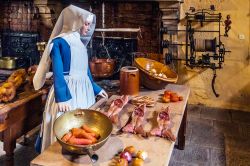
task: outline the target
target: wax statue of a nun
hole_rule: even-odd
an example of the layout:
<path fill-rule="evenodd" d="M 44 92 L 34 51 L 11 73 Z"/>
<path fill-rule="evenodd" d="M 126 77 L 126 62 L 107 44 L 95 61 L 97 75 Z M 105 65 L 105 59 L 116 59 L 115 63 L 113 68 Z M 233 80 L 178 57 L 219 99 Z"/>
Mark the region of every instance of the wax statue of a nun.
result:
<path fill-rule="evenodd" d="M 99 95 L 103 97 L 108 97 L 106 92 L 95 83 L 92 78 L 88 64 L 88 58 L 86 46 L 90 40 L 95 28 L 96 20 L 95 15 L 85 10 L 75 6 L 70 5 L 62 11 L 55 25 L 46 48 L 44 52 L 33 80 L 35 90 L 40 89 L 44 84 L 46 77 L 46 73 L 48 73 L 51 62 L 52 62 L 52 66 L 54 83 L 49 92 L 43 115 L 43 121 L 40 134 L 36 142 L 36 151 L 43 151 L 56 140 L 53 130 L 53 124 L 56 118 L 67 111 L 79 108 L 84 109 L 88 108 L 95 103 L 95 96 Z"/>

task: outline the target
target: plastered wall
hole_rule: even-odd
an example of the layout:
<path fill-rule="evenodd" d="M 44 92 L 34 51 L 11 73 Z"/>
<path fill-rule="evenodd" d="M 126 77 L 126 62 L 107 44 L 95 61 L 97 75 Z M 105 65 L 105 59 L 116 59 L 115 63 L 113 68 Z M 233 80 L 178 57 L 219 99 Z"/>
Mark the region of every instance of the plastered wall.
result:
<path fill-rule="evenodd" d="M 217 11 L 222 13 L 223 21 L 225 20 L 227 14 L 230 14 L 232 22 L 231 30 L 229 32 L 229 37 L 222 37 L 222 41 L 225 45 L 227 49 L 233 51 L 225 55 L 225 62 L 223 65 L 223 69 L 217 70 L 217 76 L 215 86 L 216 91 L 221 95 L 217 98 L 212 92 L 211 83 L 213 77 L 213 73 L 211 69 L 190 69 L 185 67 L 184 62 L 179 62 L 178 69 L 180 81 L 179 82 L 189 85 L 191 88 L 191 93 L 189 103 L 196 104 L 203 104 L 207 106 L 224 108 L 247 111 L 250 111 L 250 46 L 249 42 L 250 34 L 250 1 L 248 0 L 185 0 L 181 8 L 181 20 L 184 20 L 185 12 L 189 10 L 190 6 L 197 8 L 195 9 L 208 8 L 212 4 L 214 4 Z M 180 58 L 184 58 L 184 53 L 185 47 L 179 47 Z M 212 34 L 207 34 L 205 35 L 200 35 L 199 38 L 211 38 Z M 202 28 L 208 29 L 215 29 L 214 25 L 206 24 L 208 25 Z M 179 34 L 179 40 L 184 42 L 184 34 Z M 179 28 L 183 29 L 185 28 L 183 22 L 181 21 Z M 222 24 L 222 36 L 224 33 L 224 27 Z M 240 34 L 244 39 L 239 38 Z"/>

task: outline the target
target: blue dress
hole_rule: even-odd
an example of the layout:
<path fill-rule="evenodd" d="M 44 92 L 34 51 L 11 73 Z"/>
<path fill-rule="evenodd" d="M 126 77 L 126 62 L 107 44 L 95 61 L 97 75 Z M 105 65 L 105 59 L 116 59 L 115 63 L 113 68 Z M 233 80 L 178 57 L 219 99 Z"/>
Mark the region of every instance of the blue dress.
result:
<path fill-rule="evenodd" d="M 58 105 L 55 103 L 68 101 L 70 105 L 72 110 L 80 108 L 81 109 L 85 109 L 91 107 L 95 102 L 95 96 L 102 90 L 93 80 L 89 68 L 88 63 L 88 59 L 87 50 L 84 44 L 81 41 L 79 32 L 73 32 L 63 37 L 54 39 L 50 45 L 51 49 L 51 54 L 54 82 L 54 84 L 51 88 L 48 96 L 43 115 L 43 123 L 42 123 L 40 136 L 42 137 L 41 148 L 41 152 L 54 142 L 56 141 L 56 139 L 53 130 L 53 124 L 56 118 L 64 113 L 58 111 Z"/>

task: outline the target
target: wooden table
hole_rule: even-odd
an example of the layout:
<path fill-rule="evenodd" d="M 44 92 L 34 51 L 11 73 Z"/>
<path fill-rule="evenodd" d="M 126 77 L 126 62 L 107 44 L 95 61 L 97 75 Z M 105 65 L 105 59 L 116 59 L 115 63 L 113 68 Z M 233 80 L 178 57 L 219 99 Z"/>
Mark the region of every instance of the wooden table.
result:
<path fill-rule="evenodd" d="M 14 150 L 16 146 L 16 139 L 23 135 L 41 123 L 44 104 L 45 104 L 46 96 L 48 87 L 43 89 L 39 91 L 35 91 L 31 86 L 27 84 L 24 88 L 24 91 L 17 94 L 17 95 L 13 101 L 5 104 L 0 104 L 0 139 L 4 144 L 3 148 L 6 153 L 6 159 L 7 157 L 6 165 L 14 165 L 13 161 L 14 154 Z"/>
<path fill-rule="evenodd" d="M 136 135 L 128 134 L 121 134 L 123 135 L 114 136 L 110 137 L 106 144 L 96 152 L 99 156 L 99 161 L 93 165 L 109 166 L 111 163 L 112 158 L 121 150 L 127 146 L 133 145 L 137 149 L 144 150 L 148 152 L 149 158 L 145 161 L 144 166 L 157 166 L 168 165 L 175 143 L 162 138 L 154 137 L 150 137 L 146 139 Z M 175 91 L 176 92 L 184 97 L 183 101 L 175 103 L 161 103 L 159 94 L 162 94 L 164 90 L 154 91 L 143 90 L 139 95 L 147 95 L 152 97 L 158 101 L 156 105 L 153 109 L 159 109 L 163 106 L 169 106 L 171 110 L 171 114 L 170 114 L 173 124 L 172 130 L 174 135 L 178 136 L 178 148 L 184 149 L 185 141 L 185 137 L 186 119 L 187 113 L 186 106 L 190 91 L 188 87 L 181 85 L 177 85 L 171 84 L 166 87 L 166 89 Z M 41 154 L 32 161 L 31 162 L 31 166 L 83 166 L 88 166 L 92 164 L 88 156 L 84 155 L 73 155 L 66 152 L 62 149 L 58 142 L 56 142 L 53 144 Z M 97 102 L 97 104 L 93 107 L 97 108 L 101 103 Z"/>

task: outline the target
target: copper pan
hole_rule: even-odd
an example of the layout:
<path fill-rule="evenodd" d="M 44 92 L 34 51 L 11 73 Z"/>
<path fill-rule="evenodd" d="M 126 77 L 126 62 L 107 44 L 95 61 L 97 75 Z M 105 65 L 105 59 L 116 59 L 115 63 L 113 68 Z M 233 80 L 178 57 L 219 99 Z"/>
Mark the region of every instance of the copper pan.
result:
<path fill-rule="evenodd" d="M 115 66 L 115 61 L 114 59 L 106 58 L 93 58 L 90 62 L 90 68 L 91 72 L 94 77 L 108 77 L 113 75 Z"/>
<path fill-rule="evenodd" d="M 55 135 L 59 143 L 61 144 L 62 148 L 70 152 L 78 154 L 88 154 L 92 161 L 92 162 L 96 162 L 98 159 L 98 155 L 93 151 L 95 151 L 102 147 L 106 142 L 111 134 L 113 127 L 112 123 L 108 117 L 101 113 L 100 112 L 88 109 L 79 109 L 69 112 L 67 112 L 56 119 L 53 127 Z M 88 125 L 91 129 L 99 133 L 101 137 L 100 138 L 97 143 L 89 145 L 74 145 L 63 142 L 61 139 L 67 132 L 73 128 L 78 128 L 82 126 L 84 124 Z"/>

